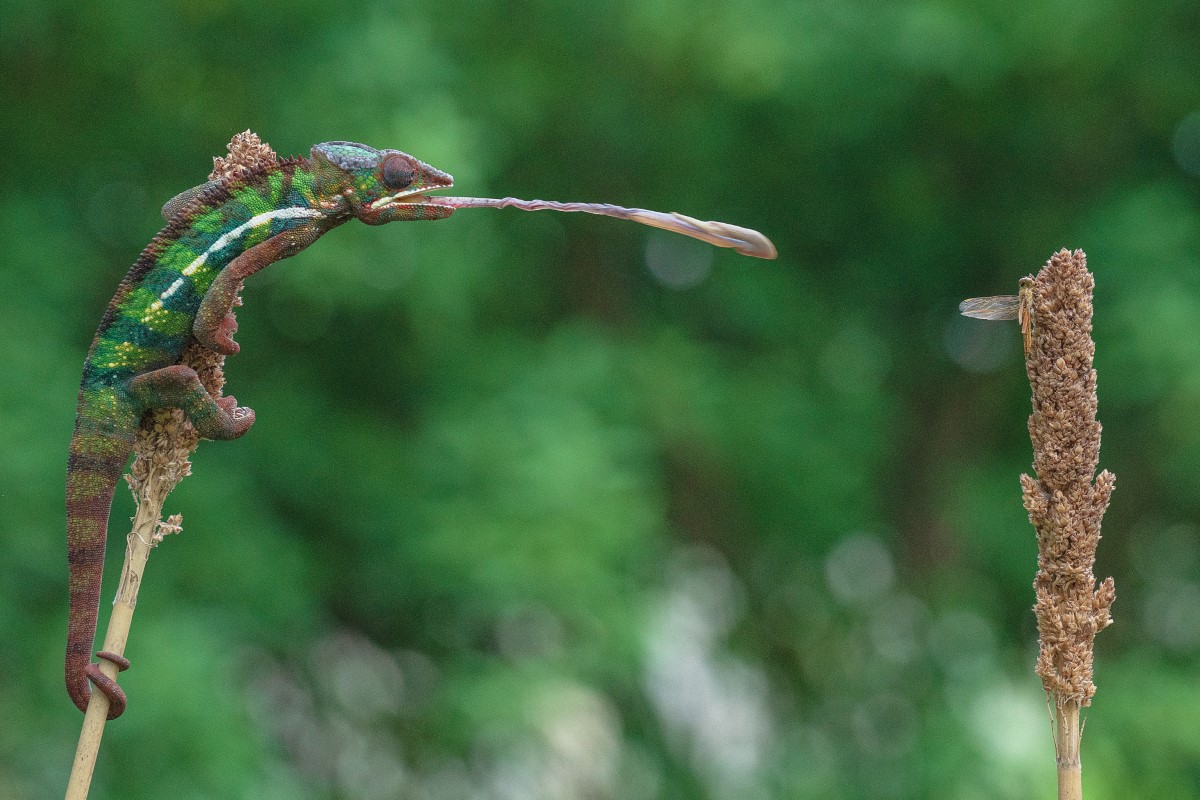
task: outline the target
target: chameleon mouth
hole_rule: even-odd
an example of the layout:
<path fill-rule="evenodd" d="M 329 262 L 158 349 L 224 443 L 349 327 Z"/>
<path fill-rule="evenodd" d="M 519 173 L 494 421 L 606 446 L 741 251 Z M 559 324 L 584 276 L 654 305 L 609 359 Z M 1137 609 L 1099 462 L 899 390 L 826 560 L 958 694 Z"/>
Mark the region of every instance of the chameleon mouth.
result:
<path fill-rule="evenodd" d="M 426 201 L 425 192 L 438 189 L 450 188 L 446 186 L 426 187 L 424 186 L 400 191 L 394 194 L 381 197 L 370 205 L 371 210 L 379 210 L 389 206 L 410 203 L 420 203 Z"/>

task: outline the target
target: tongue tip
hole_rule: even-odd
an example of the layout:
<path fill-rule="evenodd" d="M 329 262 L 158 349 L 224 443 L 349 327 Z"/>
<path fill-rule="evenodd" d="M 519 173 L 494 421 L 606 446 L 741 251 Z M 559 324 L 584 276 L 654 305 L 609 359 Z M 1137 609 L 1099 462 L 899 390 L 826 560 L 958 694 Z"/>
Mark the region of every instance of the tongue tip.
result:
<path fill-rule="evenodd" d="M 777 248 L 767 239 L 763 237 L 761 242 L 750 242 L 742 245 L 735 248 L 735 252 L 744 255 L 758 258 L 766 260 L 775 260 L 778 256 Z"/>

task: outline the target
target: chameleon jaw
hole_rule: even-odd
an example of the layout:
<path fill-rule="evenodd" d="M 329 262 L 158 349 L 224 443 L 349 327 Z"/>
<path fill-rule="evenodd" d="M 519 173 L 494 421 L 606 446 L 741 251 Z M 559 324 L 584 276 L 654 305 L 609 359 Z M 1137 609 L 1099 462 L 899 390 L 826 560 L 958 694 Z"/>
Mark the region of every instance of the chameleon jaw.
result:
<path fill-rule="evenodd" d="M 418 203 L 428 199 L 423 196 L 423 193 L 432 189 L 438 189 L 449 188 L 449 186 L 441 186 L 431 187 L 423 186 L 400 191 L 391 195 L 384 196 L 371 203 L 369 207 L 372 210 L 380 210 L 387 206 L 405 203 Z"/>

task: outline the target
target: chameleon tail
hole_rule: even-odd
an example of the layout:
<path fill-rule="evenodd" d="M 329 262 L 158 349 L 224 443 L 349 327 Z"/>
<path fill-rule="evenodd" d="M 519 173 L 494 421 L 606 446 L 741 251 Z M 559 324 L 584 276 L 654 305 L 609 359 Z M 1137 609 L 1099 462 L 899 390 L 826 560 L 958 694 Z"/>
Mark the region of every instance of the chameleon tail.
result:
<path fill-rule="evenodd" d="M 113 426 L 110 422 L 98 424 L 92 420 L 85 403 L 81 402 L 75 430 L 70 446 L 66 487 L 67 531 L 69 573 L 69 625 L 65 664 L 67 692 L 78 708 L 86 710 L 91 691 L 89 681 L 95 683 L 110 699 L 109 720 L 123 713 L 126 704 L 124 692 L 91 661 L 100 597 L 108 517 L 116 485 L 132 452 L 137 419 L 132 413 L 118 415 L 126 418 L 124 426 Z M 100 653 L 100 657 L 106 658 L 122 669 L 129 665 L 122 656 Z"/>

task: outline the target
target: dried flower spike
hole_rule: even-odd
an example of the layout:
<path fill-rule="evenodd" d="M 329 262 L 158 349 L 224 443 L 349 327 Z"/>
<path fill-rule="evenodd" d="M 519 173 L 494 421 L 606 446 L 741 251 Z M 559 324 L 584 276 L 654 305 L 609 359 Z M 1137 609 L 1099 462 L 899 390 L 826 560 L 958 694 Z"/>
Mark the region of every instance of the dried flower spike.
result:
<path fill-rule="evenodd" d="M 1094 343 L 1091 337 L 1093 277 L 1087 270 L 1084 252 L 1062 250 L 1037 274 L 1032 291 L 1033 342 L 1026 364 L 1032 391 L 1033 412 L 1028 420 L 1037 479 L 1021 475 L 1024 503 L 1036 532 L 1039 549 L 1034 608 L 1039 632 L 1039 652 L 1035 669 L 1053 703 L 1060 797 L 1081 798 L 1079 747 L 1081 734 L 1080 709 L 1090 704 L 1096 688 L 1093 682 L 1093 641 L 1096 634 L 1113 622 L 1109 611 L 1116 595 L 1113 580 L 1107 577 L 1097 588 L 1093 569 L 1102 520 L 1116 480 L 1107 470 L 1092 479 L 1099 462 L 1101 427 L 1097 419 L 1096 373 L 1093 367 Z"/>
<path fill-rule="evenodd" d="M 1035 583 L 1040 643 L 1037 673 L 1058 703 L 1072 701 L 1087 707 L 1096 689 L 1092 681 L 1092 639 L 1112 621 L 1108 612 L 1115 594 L 1111 577 L 1097 589 L 1092 571 L 1103 517 L 1114 485 L 1114 476 L 1106 470 L 1093 480 L 1099 460 L 1101 426 L 1097 419 L 1096 373 L 1092 366 L 1094 347 L 1091 335 L 1093 277 L 1087 270 L 1083 251 L 1057 253 L 1035 278 L 1033 312 L 1038 331 L 1027 364 L 1033 407 L 1029 422 L 1037 480 L 1022 475 L 1024 501 L 1039 542 L 1039 567 Z"/>
<path fill-rule="evenodd" d="M 239 176 L 250 170 L 254 170 L 278 161 L 278 157 L 274 150 L 249 129 L 234 136 L 228 146 L 229 157 L 213 157 L 214 167 L 209 177 L 215 179 Z"/>

